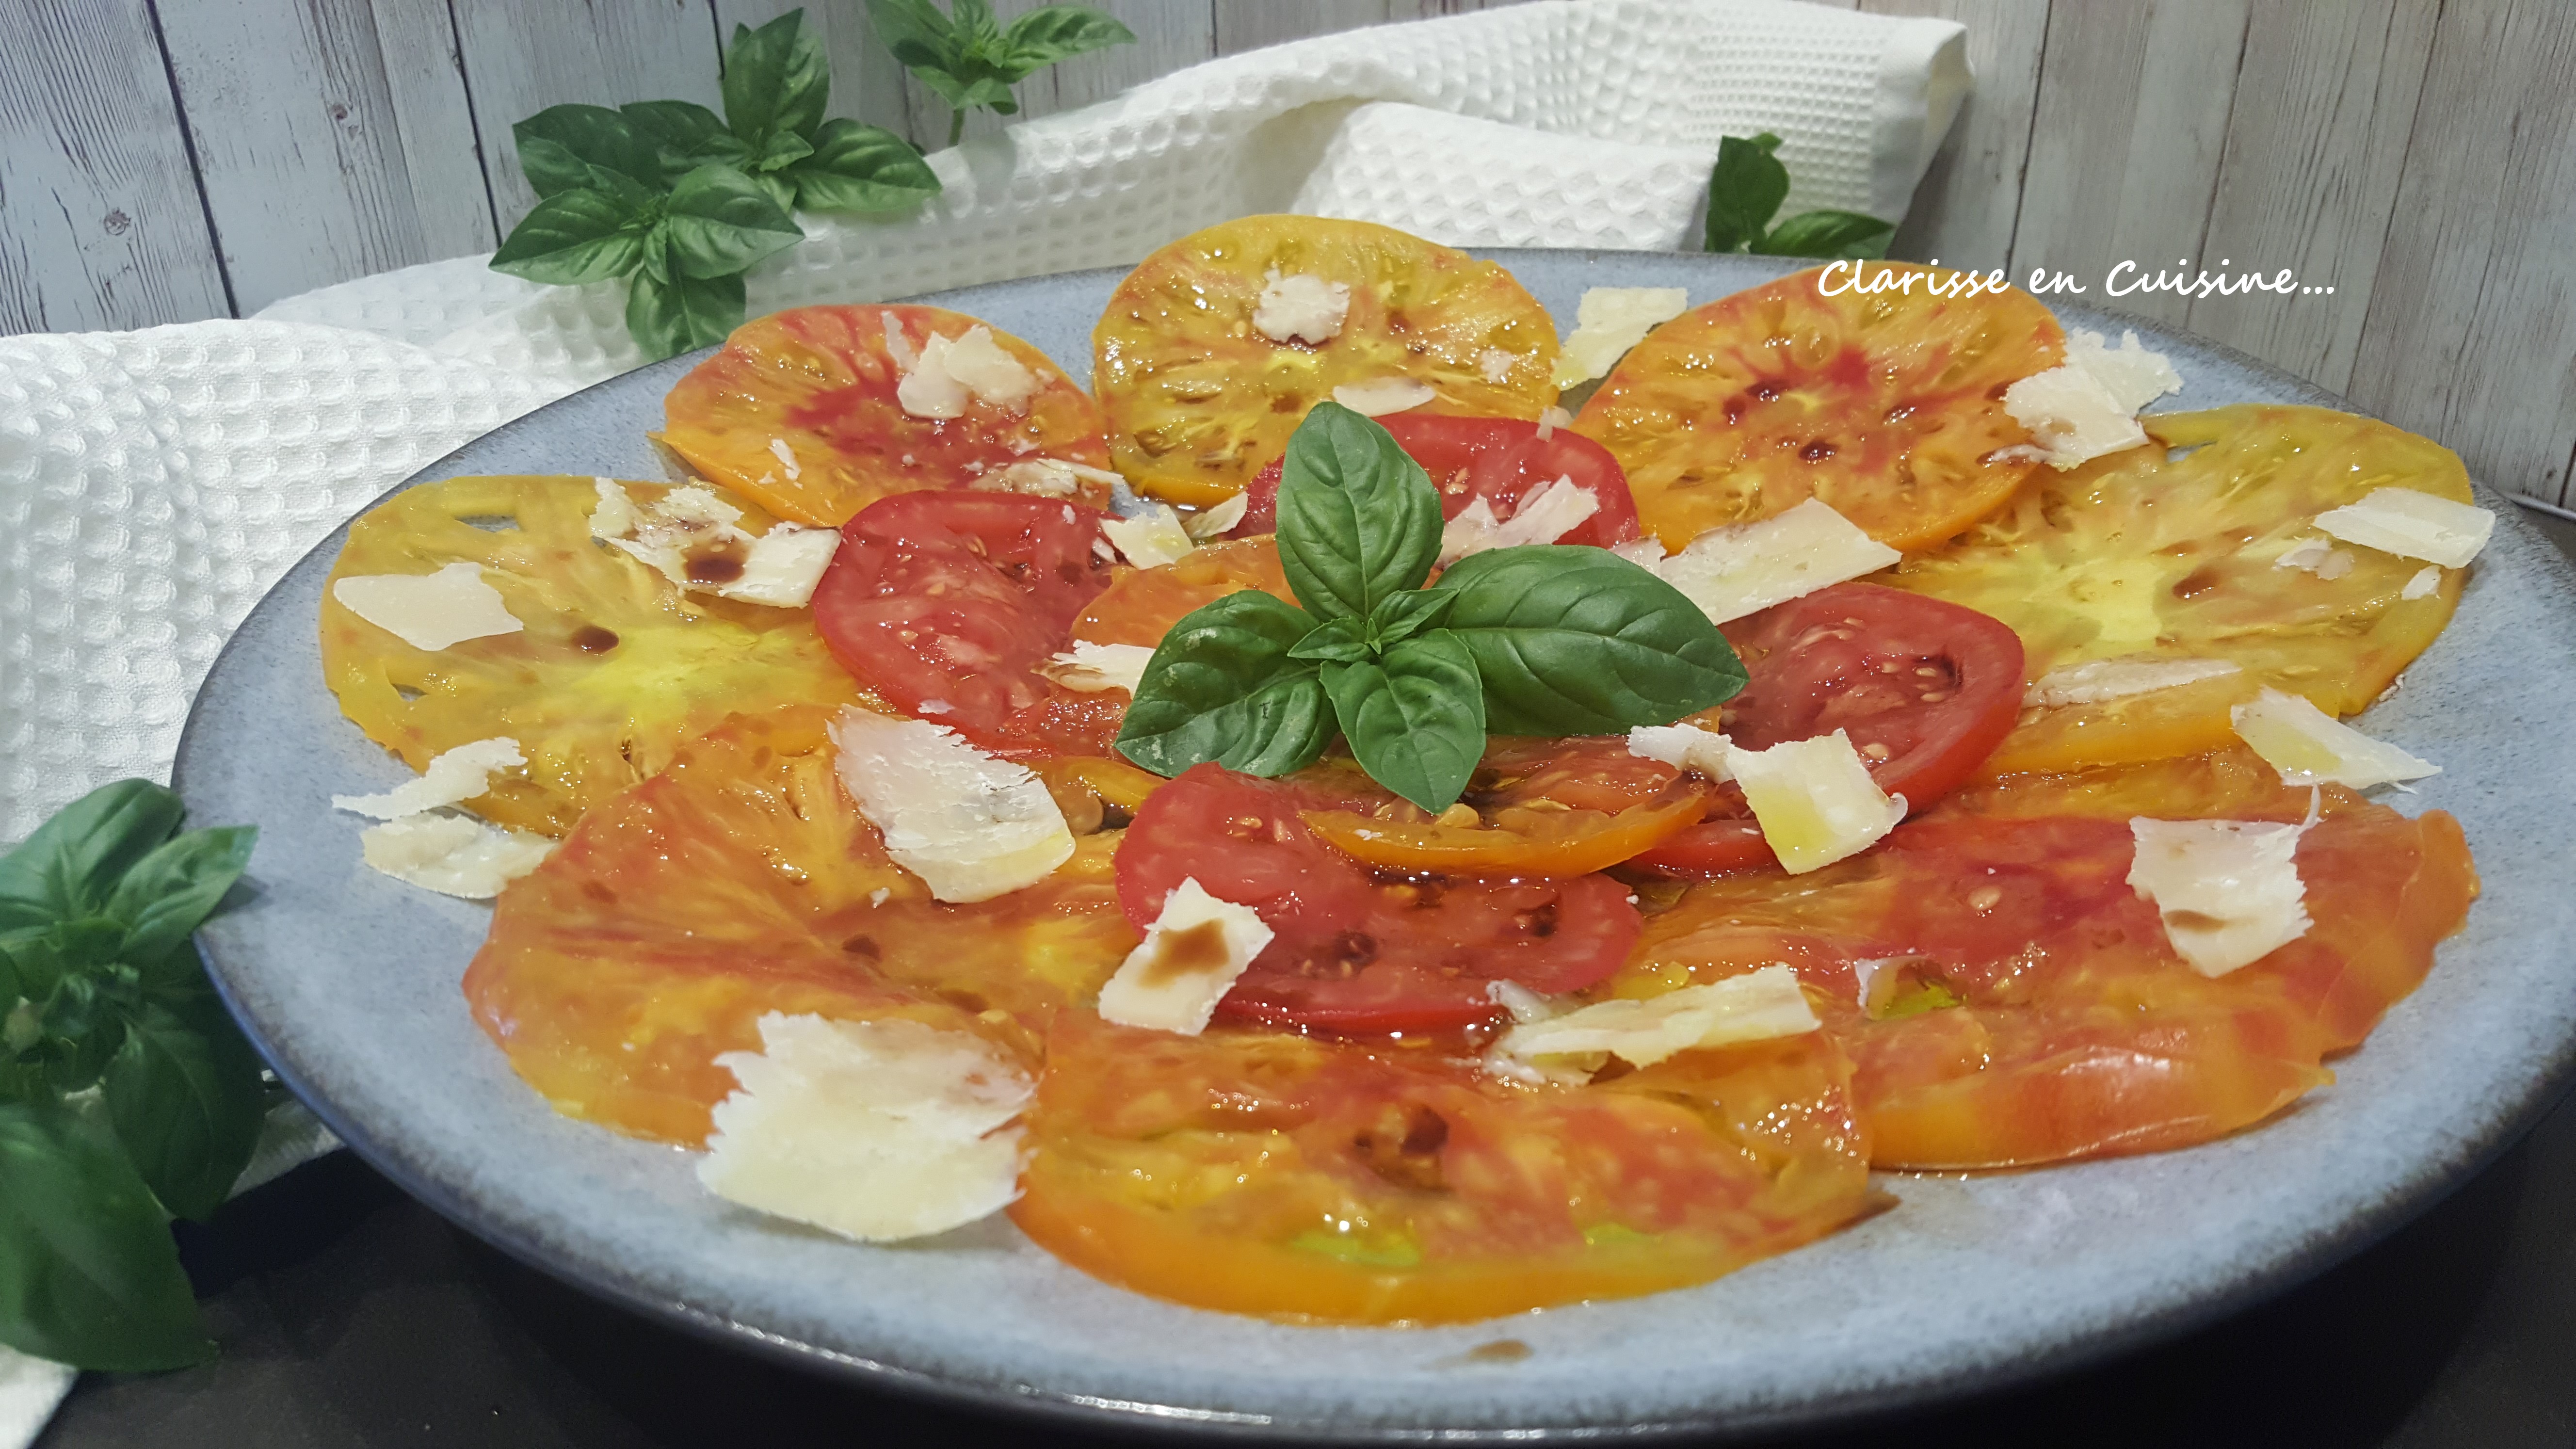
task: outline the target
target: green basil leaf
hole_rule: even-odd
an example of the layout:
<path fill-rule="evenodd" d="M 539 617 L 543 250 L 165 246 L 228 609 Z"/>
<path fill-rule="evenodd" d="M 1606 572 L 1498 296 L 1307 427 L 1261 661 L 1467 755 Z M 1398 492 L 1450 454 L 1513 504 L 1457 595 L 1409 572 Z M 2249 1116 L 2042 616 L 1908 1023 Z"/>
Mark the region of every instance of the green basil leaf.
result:
<path fill-rule="evenodd" d="M 0 1103 L 0 1341 L 31 1355 L 104 1371 L 158 1371 L 204 1362 L 216 1351 L 199 1326 L 195 1302 L 161 1209 L 117 1143 L 70 1108 L 57 1104 Z"/>
<path fill-rule="evenodd" d="M 816 135 L 814 154 L 791 168 L 787 175 L 796 188 L 796 204 L 809 211 L 881 212 L 908 207 L 941 192 L 941 183 L 921 155 L 891 131 L 845 119 L 827 120 Z"/>
<path fill-rule="evenodd" d="M 644 185 L 661 180 L 660 154 L 654 139 L 618 110 L 593 105 L 567 104 L 550 107 L 511 127 L 523 171 L 540 198 L 580 189 L 614 189 L 598 173 L 611 172 Z"/>
<path fill-rule="evenodd" d="M 1012 22 L 1002 37 L 1002 56 L 996 65 L 1005 80 L 1015 81 L 1038 69 L 1078 54 L 1136 41 L 1134 33 L 1119 20 L 1093 7 L 1077 4 L 1049 4 L 1025 13 Z"/>
<path fill-rule="evenodd" d="M 1786 197 L 1791 182 L 1786 168 L 1773 154 L 1781 138 L 1765 132 L 1752 138 L 1723 137 L 1709 185 L 1704 249 L 1713 252 L 1735 252 L 1757 244 Z"/>
<path fill-rule="evenodd" d="M 1791 217 L 1755 244 L 1753 250 L 1759 254 L 1834 259 L 1883 259 L 1896 230 L 1894 224 L 1861 213 L 1833 210 L 1814 210 Z"/>
<path fill-rule="evenodd" d="M 698 279 L 675 273 L 667 282 L 639 271 L 631 280 L 626 316 L 628 330 L 647 354 L 657 359 L 695 348 L 718 344 L 745 319 L 745 288 L 740 275 Z"/>
<path fill-rule="evenodd" d="M 179 1217 L 203 1220 L 225 1201 L 256 1146 L 265 1112 L 261 1061 L 203 983 L 195 990 L 166 992 L 126 1021 L 122 1043 L 100 1075 L 111 1124 L 141 1177 L 168 1211 Z"/>
<path fill-rule="evenodd" d="M 0 940 L 0 957 L 5 957 L 18 994 L 42 1004 L 52 998 L 62 982 L 115 964 L 127 935 L 124 923 L 101 915 L 11 932 Z"/>
<path fill-rule="evenodd" d="M 711 162 L 742 165 L 750 159 L 751 149 L 727 129 L 721 117 L 705 107 L 681 100 L 630 102 L 619 109 L 657 149 L 660 166 L 659 183 L 666 187 L 697 166 Z"/>
<path fill-rule="evenodd" d="M 725 55 L 721 90 L 729 129 L 758 155 L 782 135 L 810 136 L 822 122 L 828 98 L 829 68 L 820 38 L 804 26 L 801 7 L 754 30 L 738 24 Z"/>
<path fill-rule="evenodd" d="M 656 284 L 668 289 L 673 280 L 669 227 L 667 218 L 651 227 L 640 239 L 636 267 L 636 275 L 650 278 Z"/>
<path fill-rule="evenodd" d="M 632 271 L 639 263 L 650 214 L 598 189 L 565 191 L 541 200 L 494 253 L 491 269 L 545 284 L 572 285 L 611 279 Z"/>
<path fill-rule="evenodd" d="M 987 0 L 952 0 L 951 9 L 957 38 L 969 49 L 988 49 L 991 43 L 999 39 L 1002 33 Z"/>
<path fill-rule="evenodd" d="M 1383 650 L 1440 624 L 1454 605 L 1456 595 L 1417 590 L 1397 594 L 1383 600 L 1368 618 L 1366 628 L 1368 640 L 1373 648 Z"/>
<path fill-rule="evenodd" d="M 1367 617 L 1388 597 L 1421 585 L 1438 555 L 1442 521 L 1439 497 L 1424 471 L 1379 423 L 1329 400 L 1315 405 L 1288 442 L 1277 499 L 1277 540 L 1283 571 L 1299 600 L 1321 621 L 1348 615 Z"/>
<path fill-rule="evenodd" d="M 163 786 L 133 778 L 102 786 L 56 812 L 23 842 L 0 857 L 0 933 L 88 916 L 101 909 L 125 871 L 176 831 L 185 813 L 176 795 Z"/>
<path fill-rule="evenodd" d="M 801 229 L 760 182 L 732 167 L 707 164 L 692 171 L 673 188 L 663 220 L 671 250 L 671 271 L 679 277 L 706 279 L 732 275 L 804 239 Z"/>
<path fill-rule="evenodd" d="M 1321 678 L 1355 758 L 1373 779 L 1426 811 L 1438 812 L 1457 802 L 1476 769 L 1486 746 L 1486 718 L 1477 662 L 1464 641 L 1448 629 L 1434 629 L 1397 643 L 1374 662 L 1325 664 Z"/>
<path fill-rule="evenodd" d="M 1688 598 L 1653 574 L 1602 549 L 1544 544 L 1491 550 L 1461 559 L 1431 589 L 1457 595 L 1446 626 L 1463 640 L 1475 659 L 1483 687 L 1487 724 L 1494 733 L 1557 736 L 1622 732 L 1633 726 L 1668 723 L 1732 697 L 1745 684 L 1745 671 L 1722 634 Z"/>
<path fill-rule="evenodd" d="M 1367 639 L 1367 621 L 1355 616 L 1343 616 L 1317 626 L 1288 650 L 1288 658 L 1321 662 L 1359 662 L 1373 658 L 1377 652 Z"/>
<path fill-rule="evenodd" d="M 1312 763 L 1334 736 L 1333 711 L 1313 664 L 1290 658 L 1289 650 L 1316 628 L 1311 616 L 1266 592 L 1247 590 L 1219 598 L 1184 617 L 1167 634 L 1145 669 L 1115 742 L 1119 752 L 1142 767 L 1167 777 L 1209 760 L 1245 773 L 1275 777 Z"/>
<path fill-rule="evenodd" d="M 121 953 L 129 961 L 153 961 L 169 954 L 207 918 L 245 869 L 257 834 L 255 826 L 199 830 L 174 837 L 135 864 L 119 884 L 106 907 L 108 915 L 128 927 Z"/>
<path fill-rule="evenodd" d="M 901 64 L 918 72 L 927 66 L 947 71 L 959 55 L 958 37 L 950 18 L 927 0 L 868 0 L 866 5 L 870 26 L 880 40 Z"/>
<path fill-rule="evenodd" d="M 793 133 L 782 133 L 771 138 L 758 155 L 749 165 L 737 168 L 756 174 L 781 170 L 813 154 L 815 146 L 804 138 Z"/>

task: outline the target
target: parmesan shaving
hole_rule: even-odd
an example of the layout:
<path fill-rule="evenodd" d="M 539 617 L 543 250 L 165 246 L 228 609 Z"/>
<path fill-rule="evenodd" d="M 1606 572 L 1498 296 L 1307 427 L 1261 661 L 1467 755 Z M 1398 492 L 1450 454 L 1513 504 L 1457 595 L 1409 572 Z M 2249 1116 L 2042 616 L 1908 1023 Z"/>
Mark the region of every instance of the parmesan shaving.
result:
<path fill-rule="evenodd" d="M 460 804 L 488 791 L 491 776 L 501 770 L 525 766 L 526 761 L 515 738 L 496 737 L 458 745 L 432 758 L 420 776 L 385 793 L 365 796 L 333 795 L 332 806 L 382 822 Z"/>
<path fill-rule="evenodd" d="M 2400 597 L 2405 600 L 2415 600 L 2430 596 L 2439 590 L 2443 577 L 2443 570 L 2437 566 L 2428 566 L 2411 577 L 2401 590 Z"/>
<path fill-rule="evenodd" d="M 1895 564 L 1902 555 L 1875 540 L 1819 499 L 1810 498 L 1769 519 L 1712 529 L 1693 540 L 1683 552 L 1663 561 L 1657 572 L 1720 624 Z"/>
<path fill-rule="evenodd" d="M 408 884 L 466 899 L 488 899 L 500 894 L 509 882 L 535 870 L 552 850 L 554 842 L 526 831 L 508 830 L 462 815 L 427 813 L 407 815 L 367 827 L 361 834 L 362 859 L 372 869 Z"/>
<path fill-rule="evenodd" d="M 1563 477 L 1545 483 L 1522 497 L 1511 518 L 1498 520 L 1488 499 L 1478 495 L 1458 516 L 1444 524 L 1438 561 L 1443 568 L 1469 555 L 1494 548 L 1553 543 L 1591 517 L 1600 508 L 1598 496 Z"/>
<path fill-rule="evenodd" d="M 1658 326 L 1688 310 L 1687 291 L 1683 288 L 1636 288 L 1600 287 L 1587 289 L 1578 302 L 1576 330 L 1564 337 L 1554 375 L 1558 388 L 1567 388 L 1607 375 L 1620 358 Z"/>
<path fill-rule="evenodd" d="M 1346 319 L 1351 291 L 1347 284 L 1331 282 L 1307 273 L 1282 275 L 1276 267 L 1270 269 L 1252 316 L 1253 326 L 1273 342 L 1284 344 L 1297 340 L 1313 346 L 1327 343 L 1339 334 Z"/>
<path fill-rule="evenodd" d="M 2005 410 L 2033 434 L 2037 444 L 2004 450 L 2008 455 L 2033 458 L 2065 471 L 2090 459 L 2143 444 L 2148 437 L 2134 416 L 2148 403 L 2183 386 L 2181 378 L 2166 357 L 2144 348 L 2133 331 L 2124 331 L 2120 349 L 2106 348 L 2102 334 L 2079 329 L 2068 336 L 2065 363 L 2014 383 L 2004 395 Z"/>
<path fill-rule="evenodd" d="M 898 384 L 897 402 L 905 413 L 920 418 L 937 420 L 961 417 L 972 400 L 1007 411 L 1021 412 L 1042 385 L 1035 373 L 996 341 L 989 327 L 977 323 L 955 339 L 933 333 Z"/>
<path fill-rule="evenodd" d="M 2095 704 L 2241 673 L 2241 666 L 2229 661 L 2143 657 L 2102 660 L 2053 670 L 2028 686 L 2023 700 L 2026 707 L 2060 707 Z"/>
<path fill-rule="evenodd" d="M 1611 1000 L 1516 1025 L 1497 1043 L 1497 1051 L 1506 1058 L 1534 1062 L 1600 1053 L 1615 1056 L 1637 1067 L 1649 1067 L 1684 1051 L 1799 1035 L 1817 1030 L 1821 1025 L 1790 966 L 1772 965 L 1719 981 L 1682 988 L 1653 998 Z"/>
<path fill-rule="evenodd" d="M 468 640 L 523 632 L 524 623 L 509 611 L 499 592 L 483 580 L 480 566 L 469 562 L 454 562 L 426 575 L 343 576 L 332 584 L 332 598 L 363 620 L 396 636 L 415 649 L 436 652 Z"/>
<path fill-rule="evenodd" d="M 1104 1021 L 1195 1036 L 1205 1030 L 1220 1000 L 1275 935 L 1252 908 L 1215 898 L 1192 878 L 1185 878 L 1170 894 L 1145 936 L 1099 993 L 1098 1010 Z"/>
<path fill-rule="evenodd" d="M 1038 670 L 1045 677 L 1072 690 L 1088 693 L 1120 688 L 1134 694 L 1155 651 L 1152 647 L 1128 644 L 1102 644 L 1076 640 L 1069 650 L 1056 654 Z"/>
<path fill-rule="evenodd" d="M 1398 377 L 1372 380 L 1334 387 L 1332 394 L 1334 401 L 1354 411 L 1373 417 L 1403 412 L 1432 401 L 1438 394 L 1430 385 L 1413 379 Z"/>
<path fill-rule="evenodd" d="M 1880 839 L 1902 821 L 1908 808 L 1904 797 L 1883 794 L 1844 730 L 1778 745 L 1760 751 L 1729 747 L 1726 766 L 1738 783 L 1771 851 L 1789 874 L 1803 874 L 1856 854 Z"/>
<path fill-rule="evenodd" d="M 1240 524 L 1248 509 L 1248 495 L 1242 491 L 1214 505 L 1182 518 L 1183 529 L 1193 541 L 1204 542 L 1221 537 Z"/>
<path fill-rule="evenodd" d="M 2131 819 L 2135 856 L 2127 881 L 2139 896 L 2155 904 L 2173 948 L 2196 972 L 2214 978 L 2234 972 L 2305 934 L 2311 923 L 2303 903 L 2304 885 L 2296 871 L 2295 852 L 2305 826 L 2272 823 L 2207 820 L 2166 821 L 2140 817 Z"/>
<path fill-rule="evenodd" d="M 840 781 L 860 810 L 880 831 L 889 857 L 924 880 L 936 900 L 953 903 L 980 901 L 1020 889 L 1046 877 L 1075 851 L 1072 835 L 1046 786 L 1026 768 L 985 755 L 946 727 L 844 707 L 829 727 Z"/>
<path fill-rule="evenodd" d="M 2490 511 L 2408 488 L 2378 487 L 2357 502 L 2322 513 L 2314 520 L 2317 527 L 2343 541 L 2448 568 L 2466 568 L 2484 548 L 2494 528 L 2495 516 Z"/>
<path fill-rule="evenodd" d="M 2439 767 L 2343 724 L 2303 697 L 2265 688 L 2254 701 L 2233 707 L 2230 717 L 2237 735 L 2279 773 L 2285 784 L 2301 787 L 2333 782 L 2358 789 L 2428 777 L 2441 772 Z"/>
<path fill-rule="evenodd" d="M 1135 517 L 1103 519 L 1101 531 L 1128 562 L 1142 569 L 1174 563 L 1191 552 L 1195 545 L 1175 510 L 1160 503 L 1148 505 L 1145 512 Z"/>
<path fill-rule="evenodd" d="M 1732 747 L 1726 736 L 1685 722 L 1670 725 L 1632 727 L 1628 736 L 1628 752 L 1635 756 L 1668 764 L 1680 769 L 1696 770 L 1714 782 L 1723 782 L 1732 778 L 1727 756 Z"/>

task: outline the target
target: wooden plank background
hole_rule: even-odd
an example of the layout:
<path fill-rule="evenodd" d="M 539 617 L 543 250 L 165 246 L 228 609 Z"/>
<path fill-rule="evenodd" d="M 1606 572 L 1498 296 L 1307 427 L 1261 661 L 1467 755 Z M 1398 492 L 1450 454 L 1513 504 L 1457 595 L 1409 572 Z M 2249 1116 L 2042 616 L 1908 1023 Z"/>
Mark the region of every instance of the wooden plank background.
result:
<path fill-rule="evenodd" d="M 2221 339 L 2452 444 L 2483 479 L 2546 500 L 2576 505 L 2576 86 L 2576 7 L 2563 0 L 1856 0 L 1863 10 L 1963 21 L 1978 84 L 1899 232 L 1896 255 L 2070 273 L 2102 300 Z M 385 269 L 489 248 L 533 201 L 507 137 L 509 123 L 557 101 L 677 96 L 714 104 L 723 38 L 801 0 L 14 0 L 0 17 L 0 332 L 132 327 L 252 312 L 285 295 Z M 1303 37 L 1507 0 L 1107 0 L 1140 41 L 1045 71 L 1019 88 L 1024 116 L 1069 109 L 1197 61 Z M 945 142 L 948 112 L 872 39 L 859 0 L 804 0 L 833 57 L 833 112 L 892 127 L 927 147 Z M 2333 297 L 2101 298 L 2099 279 L 2120 259 L 2290 267 Z M 999 0 L 1006 19 L 1039 0 Z"/>

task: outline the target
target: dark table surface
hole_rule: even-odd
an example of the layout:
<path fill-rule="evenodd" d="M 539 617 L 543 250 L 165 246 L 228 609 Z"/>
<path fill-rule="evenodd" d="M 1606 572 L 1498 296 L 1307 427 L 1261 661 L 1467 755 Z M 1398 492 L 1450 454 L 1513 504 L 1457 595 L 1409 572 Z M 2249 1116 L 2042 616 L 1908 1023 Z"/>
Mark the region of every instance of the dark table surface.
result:
<path fill-rule="evenodd" d="M 85 1375 L 39 1443 L 42 1449 L 469 1449 L 628 1449 L 633 1446 L 868 1444 L 1074 1446 L 1120 1442 L 858 1390 L 704 1343 L 593 1300 L 478 1243 L 342 1152 L 244 1196 L 182 1242 L 223 1357 L 203 1368 L 162 1376 Z M 2062 1446 L 2260 1445 L 2267 1449 L 2576 1446 L 2576 1099 L 2422 1217 L 2318 1279 L 2188 1337 L 2013 1392 L 1851 1429 L 1763 1441 L 1777 1445 Z M 2576 527 L 2542 519 L 2560 544 L 2576 555 Z"/>

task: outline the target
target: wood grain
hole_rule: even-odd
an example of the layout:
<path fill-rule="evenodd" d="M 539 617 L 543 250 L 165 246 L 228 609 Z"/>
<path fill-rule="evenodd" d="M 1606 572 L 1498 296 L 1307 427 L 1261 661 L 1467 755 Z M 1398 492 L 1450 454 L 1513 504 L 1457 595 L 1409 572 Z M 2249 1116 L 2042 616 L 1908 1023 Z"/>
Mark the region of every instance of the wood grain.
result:
<path fill-rule="evenodd" d="M 428 234 L 430 254 L 443 258 L 492 248 L 500 234 L 484 164 L 488 141 L 479 129 L 465 81 L 456 33 L 447 0 L 373 0 L 371 8 L 411 193 Z M 307 281 L 307 288 L 348 278 Z"/>
<path fill-rule="evenodd" d="M 1967 26 L 1966 47 L 1975 85 L 1914 196 L 1913 205 L 1891 245 L 1891 255 L 1979 269 L 2006 265 L 2011 258 L 2050 11 L 2048 0 L 1863 0 L 1861 8 L 1872 13 L 1957 20 Z"/>
<path fill-rule="evenodd" d="M 144 0 L 71 0 L 28 7 L 18 0 L 0 18 L 0 332 L 122 329 L 232 315 L 153 25 Z"/>

